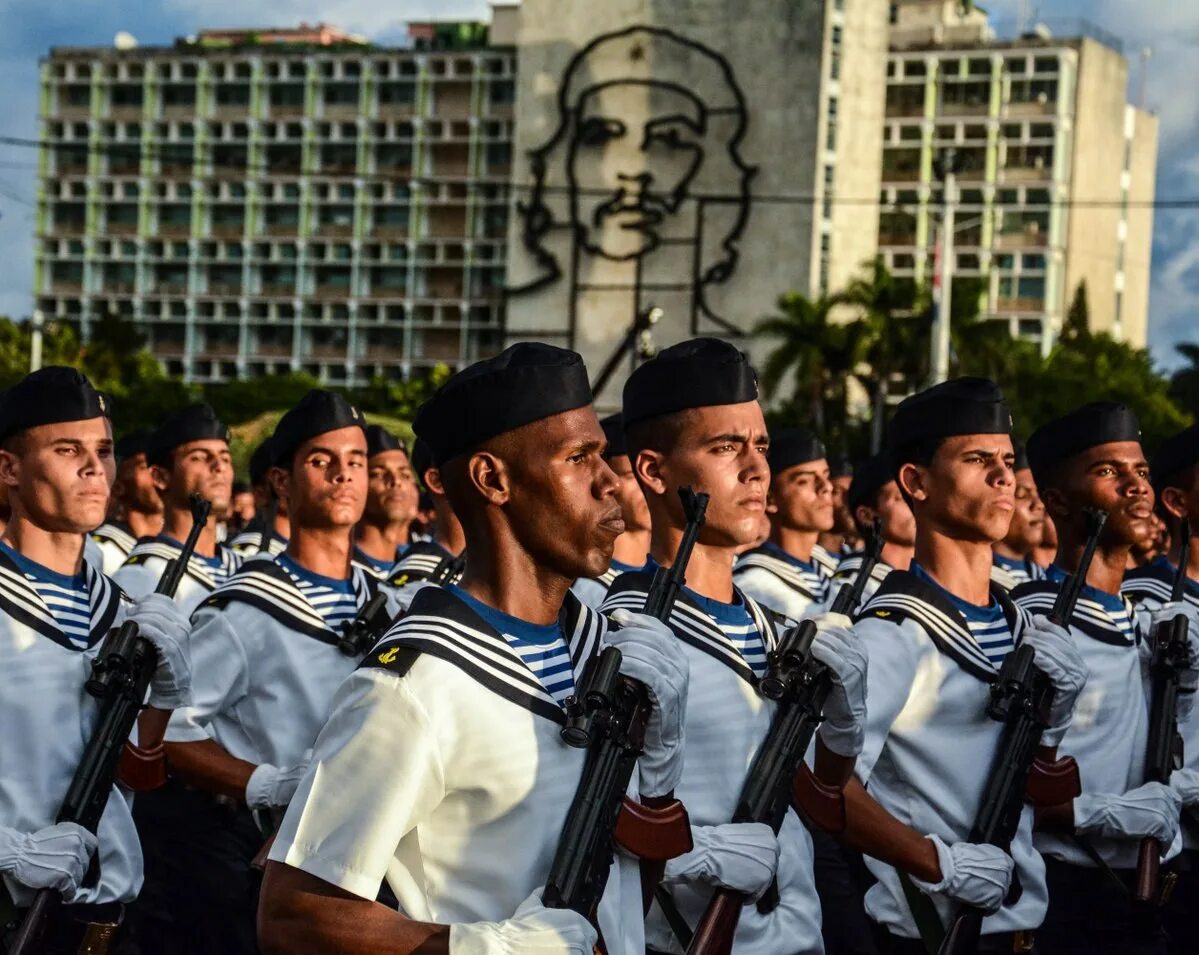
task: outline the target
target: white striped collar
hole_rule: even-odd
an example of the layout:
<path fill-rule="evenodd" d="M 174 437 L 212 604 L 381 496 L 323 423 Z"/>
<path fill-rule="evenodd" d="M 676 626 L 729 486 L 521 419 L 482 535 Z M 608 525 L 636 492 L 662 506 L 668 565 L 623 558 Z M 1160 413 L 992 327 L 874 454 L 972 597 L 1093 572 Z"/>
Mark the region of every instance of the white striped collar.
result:
<path fill-rule="evenodd" d="M 41 596 L 17 565 L 6 554 L 0 553 L 0 612 L 27 626 L 68 650 L 80 651 L 94 646 L 112 629 L 122 601 L 127 599 L 118 586 L 105 575 L 91 566 L 87 561 L 83 561 L 83 574 L 89 595 L 90 629 L 87 648 L 82 647 L 70 640 L 58 625 Z"/>
<path fill-rule="evenodd" d="M 822 593 L 813 591 L 809 574 L 789 561 L 772 553 L 768 549 L 760 547 L 747 552 L 738 559 L 734 567 L 734 577 L 752 568 L 763 569 L 775 575 L 786 585 L 811 601 L 818 603 L 825 599 Z M 813 560 L 813 564 L 816 568 L 816 574 L 820 579 L 822 584 L 826 589 L 829 577 L 825 572 L 825 566 Z"/>
<path fill-rule="evenodd" d="M 1101 642 L 1113 645 L 1133 646 L 1140 642 L 1141 636 L 1132 602 L 1127 595 L 1121 594 L 1121 602 L 1134 631 L 1132 638 L 1117 624 L 1105 606 L 1087 595 L 1084 590 L 1076 602 L 1070 625 L 1086 635 Z M 1061 588 L 1061 582 L 1050 580 L 1041 580 L 1022 584 L 1012 592 L 1012 599 L 1022 608 L 1031 614 L 1048 614 L 1052 609 Z"/>
<path fill-rule="evenodd" d="M 101 543 L 112 543 L 127 556 L 137 544 L 137 540 L 129 530 L 116 523 L 110 522 L 99 526 L 91 535 L 94 540 Z"/>
<path fill-rule="evenodd" d="M 162 536 L 140 540 L 130 553 L 126 560 L 127 565 L 143 564 L 148 558 L 155 557 L 168 561 L 177 558 L 183 549 L 177 542 Z M 193 554 L 189 560 L 185 572 L 205 589 L 211 591 L 216 589 L 219 583 L 213 575 L 209 566 Z M 241 565 L 244 558 L 229 547 L 218 544 L 217 549 L 223 575 L 227 579 L 233 575 Z"/>

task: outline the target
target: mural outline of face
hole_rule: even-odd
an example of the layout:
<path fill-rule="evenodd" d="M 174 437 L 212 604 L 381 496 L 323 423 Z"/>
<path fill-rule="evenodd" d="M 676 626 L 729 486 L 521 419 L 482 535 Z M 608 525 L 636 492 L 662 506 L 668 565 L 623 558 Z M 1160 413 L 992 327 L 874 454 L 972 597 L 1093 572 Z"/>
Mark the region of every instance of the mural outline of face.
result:
<path fill-rule="evenodd" d="M 574 133 L 568 148 L 567 168 L 571 187 L 572 220 L 581 244 L 590 252 L 620 262 L 644 256 L 659 246 L 663 221 L 677 212 L 703 162 L 702 137 L 707 133 L 705 107 L 693 94 L 673 84 L 626 82 L 611 83 L 583 91 L 575 107 Z M 620 118 L 604 109 L 603 101 L 631 86 L 651 90 L 651 108 L 644 117 Z"/>

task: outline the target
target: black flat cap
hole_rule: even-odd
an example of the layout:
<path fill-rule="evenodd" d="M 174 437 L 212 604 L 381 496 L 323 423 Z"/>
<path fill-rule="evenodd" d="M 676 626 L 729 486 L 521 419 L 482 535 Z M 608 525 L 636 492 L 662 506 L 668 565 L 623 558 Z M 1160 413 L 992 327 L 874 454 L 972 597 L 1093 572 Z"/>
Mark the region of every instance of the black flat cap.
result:
<path fill-rule="evenodd" d="M 893 450 L 917 441 L 973 434 L 1010 434 L 1012 427 L 1010 410 L 999 387 L 990 379 L 965 377 L 944 382 L 904 399 L 897 408 L 887 428 L 887 447 Z M 897 467 L 905 462 L 892 460 Z"/>
<path fill-rule="evenodd" d="M 1029 469 L 1030 467 L 1026 446 L 1022 443 L 1017 441 L 1013 441 L 1014 455 L 1015 453 L 1014 471 L 1019 471 Z"/>
<path fill-rule="evenodd" d="M 149 464 L 164 466 L 169 462 L 170 453 L 176 448 L 191 441 L 210 440 L 229 441 L 229 429 L 218 419 L 214 410 L 208 404 L 198 403 L 189 406 L 171 415 L 151 434 L 146 446 L 147 460 Z"/>
<path fill-rule="evenodd" d="M 1047 423 L 1032 434 L 1027 445 L 1027 454 L 1034 477 L 1039 485 L 1053 466 L 1091 448 L 1110 443 L 1140 440 L 1140 426 L 1135 414 L 1126 406 L 1116 402 L 1105 401 L 1090 403 Z"/>
<path fill-rule="evenodd" d="M 38 426 L 110 416 L 110 403 L 108 398 L 96 391 L 87 378 L 76 369 L 62 366 L 48 366 L 26 376 L 5 392 L 0 407 L 0 440 Z"/>
<path fill-rule="evenodd" d="M 252 485 L 259 485 L 265 480 L 267 472 L 274 464 L 275 459 L 272 440 L 272 436 L 269 436 L 259 444 L 250 457 L 249 466 L 250 481 Z"/>
<path fill-rule="evenodd" d="M 407 447 L 401 439 L 380 425 L 371 424 L 366 426 L 365 430 L 367 439 L 368 451 L 368 458 L 385 452 L 398 450 L 407 453 Z"/>
<path fill-rule="evenodd" d="M 489 440 L 529 424 L 591 404 L 592 396 L 585 366 L 580 356 L 573 351 L 538 342 L 521 342 L 511 346 L 497 356 L 476 363 L 454 375 L 419 409 L 413 427 L 417 436 L 428 444 L 437 466 L 476 449 Z"/>
<path fill-rule="evenodd" d="M 852 477 L 854 473 L 854 467 L 849 457 L 843 453 L 839 453 L 828 458 L 830 473 L 830 478 L 834 479 L 844 477 Z"/>
<path fill-rule="evenodd" d="M 130 433 L 117 440 L 114 445 L 114 455 L 118 464 L 127 459 L 146 452 L 152 433 L 148 430 L 139 430 Z"/>
<path fill-rule="evenodd" d="M 1170 486 L 1168 482 L 1181 476 L 1199 463 L 1199 424 L 1196 424 L 1169 438 L 1157 448 L 1151 459 L 1151 470 L 1155 489 Z"/>
<path fill-rule="evenodd" d="M 737 404 L 758 400 L 757 376 L 745 355 L 729 343 L 713 338 L 697 338 L 668 347 L 633 372 L 624 386 L 622 409 L 625 427 L 644 420 L 693 408 Z"/>
<path fill-rule="evenodd" d="M 607 443 L 607 447 L 604 456 L 606 458 L 618 456 L 627 456 L 628 452 L 623 423 L 623 416 L 619 413 L 615 413 L 600 420 L 600 424 L 604 432 Z"/>
<path fill-rule="evenodd" d="M 417 437 L 413 444 L 410 461 L 414 472 L 421 487 L 425 487 L 425 473 L 434 466 L 432 453 L 427 443 Z"/>
<path fill-rule="evenodd" d="M 827 453 L 824 443 L 813 433 L 803 428 L 789 428 L 771 434 L 768 459 L 771 474 L 776 475 L 793 466 L 825 458 Z"/>
<path fill-rule="evenodd" d="M 885 452 L 873 456 L 860 463 L 855 472 L 846 496 L 846 502 L 851 514 L 861 505 L 872 507 L 876 505 L 879 492 L 890 482 L 895 480 L 895 471 L 890 456 Z"/>
<path fill-rule="evenodd" d="M 308 392 L 296 406 L 283 415 L 276 427 L 272 439 L 275 466 L 289 468 L 296 451 L 306 442 L 319 435 L 349 427 L 356 427 L 365 430 L 365 420 L 361 412 L 341 395 L 331 391 L 315 389 Z"/>

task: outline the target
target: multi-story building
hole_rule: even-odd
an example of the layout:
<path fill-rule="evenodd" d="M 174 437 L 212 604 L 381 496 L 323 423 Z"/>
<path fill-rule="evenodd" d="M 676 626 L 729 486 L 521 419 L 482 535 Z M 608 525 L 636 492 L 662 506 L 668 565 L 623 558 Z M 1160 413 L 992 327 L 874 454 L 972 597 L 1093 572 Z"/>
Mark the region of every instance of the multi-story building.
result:
<path fill-rule="evenodd" d="M 54 48 L 41 64 L 41 149 L 34 300 L 45 316 L 87 327 L 99 314 L 118 313 L 135 321 L 168 371 L 200 382 L 303 369 L 332 384 L 358 384 L 443 362 L 456 366 L 496 349 L 500 338 L 515 72 L 515 49 L 489 40 L 487 27 L 475 24 L 412 24 L 407 48 L 378 47 L 323 25 L 295 30 L 213 31 L 160 48 Z"/>
<path fill-rule="evenodd" d="M 1157 131 L 1156 117 L 1127 103 L 1128 65 L 1117 40 L 1081 21 L 1060 38 L 1042 26 L 1009 40 L 997 39 L 982 12 L 953 0 L 901 0 L 893 5 L 883 147 L 883 206 L 879 231 L 880 250 L 895 273 L 930 280 L 944 194 L 933 162 L 950 146 L 958 158 L 954 276 L 974 278 L 982 287 L 980 305 L 983 316 L 1008 323 L 1013 334 L 1051 344 L 1080 283 L 1085 282 L 1091 327 L 1143 348 L 1146 336 Z"/>

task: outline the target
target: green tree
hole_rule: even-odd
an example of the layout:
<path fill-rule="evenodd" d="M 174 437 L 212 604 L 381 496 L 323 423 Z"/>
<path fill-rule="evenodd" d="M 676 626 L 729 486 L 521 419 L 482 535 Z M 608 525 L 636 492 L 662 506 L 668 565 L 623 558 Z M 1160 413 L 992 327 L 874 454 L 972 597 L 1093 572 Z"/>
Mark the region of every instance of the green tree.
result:
<path fill-rule="evenodd" d="M 1064 320 L 1059 340 L 1070 343 L 1087 340 L 1091 335 L 1088 302 L 1085 278 L 1079 282 Z"/>

